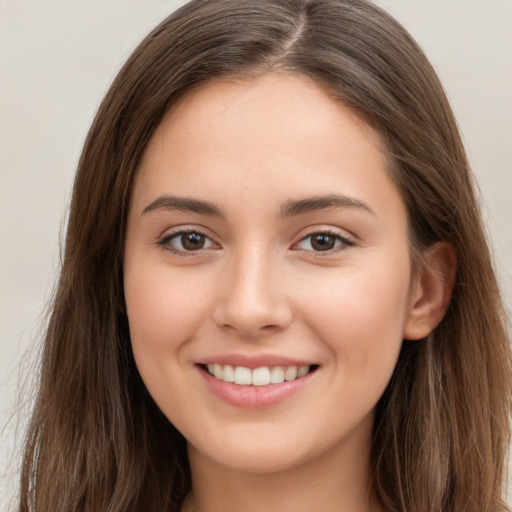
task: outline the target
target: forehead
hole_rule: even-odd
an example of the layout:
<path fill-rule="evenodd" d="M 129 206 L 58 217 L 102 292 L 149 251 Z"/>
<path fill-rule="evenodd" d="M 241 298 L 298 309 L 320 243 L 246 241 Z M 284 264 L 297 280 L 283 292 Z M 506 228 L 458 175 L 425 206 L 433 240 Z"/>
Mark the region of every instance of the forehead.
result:
<path fill-rule="evenodd" d="M 270 73 L 248 80 L 216 80 L 194 90 L 185 97 L 167 114 L 149 142 L 140 165 L 136 181 L 136 192 L 143 188 L 148 196 L 152 190 L 168 187 L 167 193 L 175 193 L 210 200 L 215 193 L 220 201 L 227 199 L 230 193 L 249 199 L 258 193 L 277 197 L 282 192 L 281 201 L 293 196 L 326 194 L 335 186 L 339 188 L 339 192 L 351 195 L 377 195 L 385 189 L 393 192 L 395 201 L 397 192 L 388 175 L 388 163 L 381 137 L 359 113 L 335 101 L 321 88 L 306 77 L 279 73 Z"/>
<path fill-rule="evenodd" d="M 279 133 L 281 139 L 289 134 L 315 135 L 319 128 L 336 130 L 339 126 L 351 124 L 353 130 L 345 130 L 345 136 L 363 137 L 383 153 L 385 148 L 379 133 L 371 124 L 364 113 L 348 107 L 337 101 L 328 93 L 328 89 L 320 86 L 305 75 L 280 72 L 270 72 L 242 78 L 228 78 L 216 79 L 193 89 L 177 102 L 167 114 L 153 136 L 145 155 L 158 143 L 158 137 L 165 133 L 168 137 L 170 126 L 180 124 L 180 135 L 191 136 L 200 128 L 208 128 L 229 121 L 225 126 L 244 130 L 244 132 L 232 132 L 230 136 L 249 134 L 253 136 L 260 135 L 268 139 L 272 127 L 279 128 L 279 119 L 286 113 L 287 130 Z M 343 140 L 337 139 L 337 144 L 343 144 Z"/>

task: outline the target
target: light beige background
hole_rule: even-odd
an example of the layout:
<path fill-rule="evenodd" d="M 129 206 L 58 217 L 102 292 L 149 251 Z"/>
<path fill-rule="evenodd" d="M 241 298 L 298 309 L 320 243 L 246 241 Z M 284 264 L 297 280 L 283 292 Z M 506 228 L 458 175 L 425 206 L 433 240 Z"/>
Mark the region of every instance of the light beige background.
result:
<path fill-rule="evenodd" d="M 25 362 L 25 372 L 18 378 L 18 366 L 23 353 L 28 352 L 29 359 L 36 354 L 40 322 L 45 302 L 50 295 L 59 263 L 59 234 L 65 218 L 74 171 L 84 137 L 101 98 L 120 65 L 147 31 L 182 2 L 177 0 L 0 0 L 0 444 L 0 510 L 7 510 L 7 504 L 15 489 L 17 469 L 14 446 L 21 435 L 25 417 L 21 412 L 12 418 L 17 386 L 26 386 L 32 372 Z M 512 304 L 512 197 L 512 0 L 378 0 L 380 4 L 402 21 L 424 48 L 440 75 L 456 112 L 471 161 L 481 188 L 486 217 L 494 244 L 508 309 Z"/>

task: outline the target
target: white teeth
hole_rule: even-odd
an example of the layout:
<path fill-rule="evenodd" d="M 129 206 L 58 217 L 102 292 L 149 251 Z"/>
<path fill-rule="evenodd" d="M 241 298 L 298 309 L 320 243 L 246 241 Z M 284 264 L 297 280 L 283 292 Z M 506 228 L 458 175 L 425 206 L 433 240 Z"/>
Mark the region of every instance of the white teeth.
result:
<path fill-rule="evenodd" d="M 225 365 L 224 367 L 222 379 L 226 382 L 233 382 L 235 381 L 234 372 L 234 368 L 230 365 Z"/>
<path fill-rule="evenodd" d="M 251 383 L 251 370 L 248 368 L 239 366 L 235 368 L 234 375 L 234 380 L 235 384 L 244 385 L 250 385 Z"/>
<path fill-rule="evenodd" d="M 309 371 L 309 366 L 299 366 L 297 372 L 297 378 L 299 378 L 305 376 Z"/>
<path fill-rule="evenodd" d="M 219 364 L 214 364 L 214 376 L 218 379 L 222 379 L 223 377 L 223 369 L 221 365 Z"/>
<path fill-rule="evenodd" d="M 253 369 L 241 366 L 221 365 L 216 363 L 207 365 L 208 372 L 217 379 L 236 384 L 241 385 L 265 386 L 271 384 L 279 384 L 285 381 L 291 381 L 303 377 L 308 374 L 310 370 L 310 366 L 292 366 L 284 367 L 280 366 L 270 367 L 266 366 Z"/>
<path fill-rule="evenodd" d="M 260 367 L 262 368 L 257 368 L 252 371 L 252 377 L 251 381 L 254 386 L 264 386 L 270 384 L 270 371 L 268 367 Z"/>
<path fill-rule="evenodd" d="M 270 383 L 275 384 L 281 383 L 284 382 L 284 369 L 281 367 L 273 367 L 270 373 Z"/>
<path fill-rule="evenodd" d="M 287 367 L 285 371 L 284 377 L 286 381 L 291 381 L 296 379 L 297 375 L 297 367 L 295 366 L 289 366 L 291 367 Z"/>

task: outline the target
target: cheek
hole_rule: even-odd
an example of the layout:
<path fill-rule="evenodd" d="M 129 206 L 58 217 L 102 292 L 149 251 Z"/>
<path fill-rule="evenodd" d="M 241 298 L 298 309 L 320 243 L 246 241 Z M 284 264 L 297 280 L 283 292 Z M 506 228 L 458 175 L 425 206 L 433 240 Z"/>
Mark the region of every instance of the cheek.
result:
<path fill-rule="evenodd" d="M 183 369 L 189 365 L 190 359 L 187 355 L 188 342 L 193 339 L 208 313 L 208 308 L 204 301 L 205 294 L 198 293 L 196 287 L 186 286 L 179 273 L 166 271 L 149 273 L 145 270 L 132 268 L 125 272 L 125 294 L 131 341 L 135 362 L 141 377 L 154 400 L 167 417 L 179 428 L 181 419 L 194 414 L 188 410 L 195 401 L 193 386 L 183 386 Z"/>
<path fill-rule="evenodd" d="M 313 293 L 302 293 L 304 318 L 307 324 L 330 349 L 337 364 L 344 368 L 340 375 L 346 375 L 348 370 L 355 375 L 380 375 L 383 379 L 392 372 L 403 338 L 403 330 L 407 311 L 409 282 L 408 265 L 405 259 L 405 266 L 395 265 L 392 271 L 381 266 L 369 272 L 366 268 L 355 268 L 346 269 L 338 276 L 325 276 L 325 281 L 316 279 Z"/>
<path fill-rule="evenodd" d="M 150 275 L 135 271 L 126 273 L 125 280 L 125 293 L 132 345 L 138 366 L 146 358 L 158 358 L 165 353 L 176 350 L 194 335 L 207 312 L 207 306 L 202 299 L 206 295 L 189 289 L 175 273 L 171 276 L 166 272 Z"/>

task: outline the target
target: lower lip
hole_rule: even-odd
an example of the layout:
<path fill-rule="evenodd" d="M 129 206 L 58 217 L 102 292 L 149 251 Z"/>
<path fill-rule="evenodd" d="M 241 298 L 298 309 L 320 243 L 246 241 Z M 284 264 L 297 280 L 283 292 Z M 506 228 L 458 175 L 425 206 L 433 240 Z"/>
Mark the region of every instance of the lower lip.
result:
<path fill-rule="evenodd" d="M 254 409 L 269 407 L 281 403 L 296 393 L 308 383 L 312 375 L 318 371 L 312 372 L 296 380 L 277 384 L 271 384 L 264 386 L 255 386 L 239 385 L 227 382 L 217 379 L 201 368 L 197 368 L 209 389 L 213 394 L 225 402 L 233 406 Z"/>

